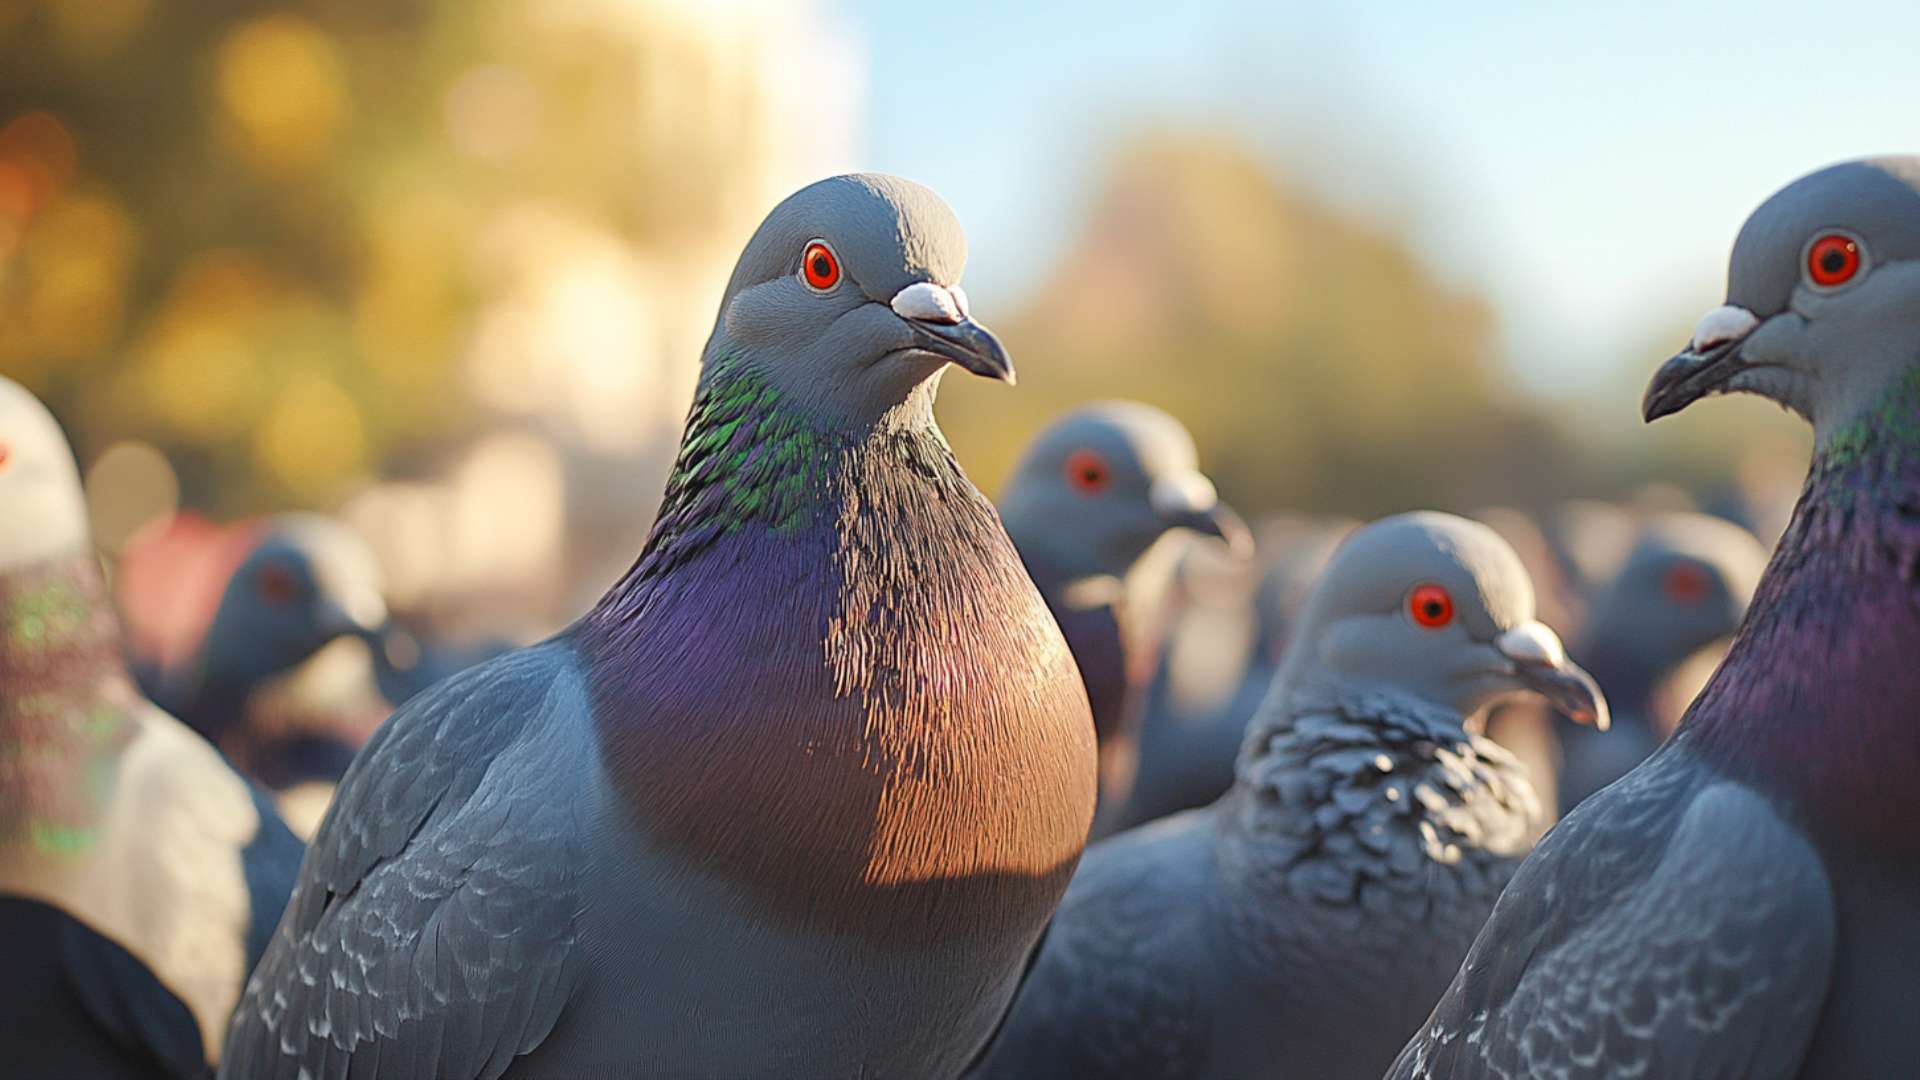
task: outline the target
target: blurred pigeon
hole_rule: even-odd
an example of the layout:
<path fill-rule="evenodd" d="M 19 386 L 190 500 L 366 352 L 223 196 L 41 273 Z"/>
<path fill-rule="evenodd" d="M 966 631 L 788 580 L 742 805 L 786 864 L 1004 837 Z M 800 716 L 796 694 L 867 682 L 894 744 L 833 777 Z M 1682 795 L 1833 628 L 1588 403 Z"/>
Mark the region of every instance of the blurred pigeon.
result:
<path fill-rule="evenodd" d="M 1731 257 L 1726 304 L 1703 317 L 1689 346 L 1654 375 L 1644 409 L 1652 420 L 1710 394 L 1740 390 L 1768 397 L 1811 420 L 1816 443 L 1806 488 L 1725 661 L 1660 751 L 1626 777 L 1581 804 L 1547 837 L 1513 880 L 1454 983 L 1390 1074 L 1395 1077 L 1886 1077 L 1911 1075 L 1920 1057 L 1920 1027 L 1912 1023 L 1920 957 L 1920 743 L 1913 730 L 1920 683 L 1920 359 L 1920 156 L 1845 163 L 1798 180 L 1770 198 L 1745 223 Z"/>
<path fill-rule="evenodd" d="M 1605 736 L 1577 724 L 1558 725 L 1562 759 L 1558 793 L 1563 813 L 1642 762 L 1668 734 L 1659 715 L 1657 693 L 1670 676 L 1698 652 L 1731 636 L 1741 621 L 1767 560 L 1767 552 L 1746 529 L 1719 518 L 1692 512 L 1667 512 L 1650 517 L 1619 573 L 1594 600 L 1577 652 L 1606 693 L 1614 722 Z"/>
<path fill-rule="evenodd" d="M 311 782 L 329 784 L 342 775 L 366 734 L 363 725 L 322 716 L 304 724 L 268 723 L 257 704 L 274 680 L 288 674 L 324 647 L 341 638 L 372 636 L 386 620 L 381 571 L 371 550 L 356 532 L 342 522 L 316 514 L 286 514 L 273 518 L 262 527 L 222 588 L 210 625 L 186 662 L 141 675 L 149 696 L 214 742 L 246 773 L 277 792 Z"/>
<path fill-rule="evenodd" d="M 6 971 L 0 978 L 0 1072 L 20 1077 L 186 1077 L 208 1075 L 244 981 L 283 911 L 302 855 L 300 844 L 212 747 L 138 695 L 126 670 L 114 615 L 90 541 L 78 472 L 64 437 L 44 407 L 18 384 L 0 377 L 0 941 L 5 941 Z"/>
<path fill-rule="evenodd" d="M 1011 382 L 1009 359 L 958 290 L 965 243 L 950 210 L 927 189 L 892 177 L 856 174 L 817 182 L 777 206 L 747 245 L 724 297 L 664 503 L 637 563 L 585 618 L 546 643 L 504 655 L 423 692 L 386 722 L 347 774 L 304 868 L 298 897 L 239 1009 L 223 1074 L 237 1078 L 955 1076 L 980 1049 L 1006 1010 L 1032 949 L 1077 863 L 1094 806 L 1095 752 L 1088 702 L 1066 646 L 990 505 L 963 475 L 932 418 L 937 377 L 947 363 Z"/>
<path fill-rule="evenodd" d="M 1375 1078 L 1429 1011 L 1526 848 L 1538 806 L 1518 766 L 1503 748 L 1469 731 L 1470 722 L 1501 697 L 1534 690 L 1603 724 L 1606 708 L 1591 680 L 1567 660 L 1554 633 L 1534 618 L 1532 587 L 1514 551 L 1486 526 L 1448 515 L 1415 512 L 1363 527 L 1340 547 L 1306 605 L 1297 637 L 1240 755 L 1237 785 L 1217 803 L 1125 833 L 1089 848 L 1004 1029 L 978 1073 L 986 1077 Z"/>
<path fill-rule="evenodd" d="M 1200 626 L 1185 627 L 1168 636 L 1162 658 L 1143 697 L 1137 768 L 1123 808 L 1115 814 L 1115 832 L 1213 802 L 1233 785 L 1236 759 L 1249 723 L 1271 688 L 1300 606 L 1335 549 L 1354 526 L 1348 519 L 1300 519 L 1283 524 L 1269 523 L 1259 530 L 1261 559 L 1266 564 L 1250 599 L 1253 635 L 1243 664 L 1223 671 L 1214 663 L 1223 643 L 1204 635 Z"/>
<path fill-rule="evenodd" d="M 1238 552 L 1251 552 L 1250 536 L 1237 514 L 1218 500 L 1213 484 L 1199 471 L 1193 437 L 1177 419 L 1150 405 L 1127 401 L 1093 403 L 1070 411 L 1043 430 L 1026 449 L 1000 501 L 1001 517 L 1028 571 L 1060 625 L 1086 684 L 1101 752 L 1102 799 L 1124 786 L 1131 771 L 1132 747 L 1115 752 L 1129 735 L 1130 694 L 1142 656 L 1133 647 L 1140 632 L 1130 621 L 1141 613 L 1129 578 L 1149 548 L 1172 530 L 1185 529 L 1216 538 Z"/>

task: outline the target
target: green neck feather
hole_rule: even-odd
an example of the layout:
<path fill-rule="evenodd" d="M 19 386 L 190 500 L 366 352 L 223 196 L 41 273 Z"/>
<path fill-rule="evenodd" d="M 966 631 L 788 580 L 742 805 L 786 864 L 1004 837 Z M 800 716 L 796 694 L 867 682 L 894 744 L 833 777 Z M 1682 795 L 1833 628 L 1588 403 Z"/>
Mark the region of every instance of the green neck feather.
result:
<path fill-rule="evenodd" d="M 1908 462 L 1920 462 L 1920 365 L 1914 365 L 1887 391 L 1878 404 L 1836 430 L 1817 455 L 1816 470 L 1830 474 L 1852 469 L 1871 458 L 1876 458 L 1887 473 L 1898 474 Z"/>

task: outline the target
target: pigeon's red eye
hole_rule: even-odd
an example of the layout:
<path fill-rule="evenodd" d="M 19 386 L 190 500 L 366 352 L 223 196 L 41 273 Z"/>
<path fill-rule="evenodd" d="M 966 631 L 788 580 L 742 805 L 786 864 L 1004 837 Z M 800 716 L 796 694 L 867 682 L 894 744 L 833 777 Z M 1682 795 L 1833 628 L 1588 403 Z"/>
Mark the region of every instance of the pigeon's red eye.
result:
<path fill-rule="evenodd" d="M 4 441 L 0 441 L 0 470 L 4 470 L 9 462 L 10 454 L 9 447 Z"/>
<path fill-rule="evenodd" d="M 1689 563 L 1676 563 L 1665 572 L 1662 582 L 1663 593 L 1671 600 L 1682 605 L 1691 606 L 1702 602 L 1709 592 L 1710 584 L 1706 572 L 1699 566 Z"/>
<path fill-rule="evenodd" d="M 1097 452 L 1083 449 L 1074 451 L 1066 458 L 1065 471 L 1070 486 L 1083 493 L 1092 494 L 1105 490 L 1111 482 L 1110 468 L 1104 457 Z"/>
<path fill-rule="evenodd" d="M 841 269 L 836 254 L 824 241 L 814 240 L 807 245 L 802 257 L 802 278 L 809 287 L 817 291 L 824 292 L 833 288 L 841 279 Z"/>
<path fill-rule="evenodd" d="M 1407 606 L 1408 612 L 1415 622 L 1423 627 L 1434 628 L 1444 627 L 1451 622 L 1454 616 L 1454 603 L 1449 591 L 1443 586 L 1432 583 L 1426 583 L 1417 586 L 1408 593 Z"/>
<path fill-rule="evenodd" d="M 1862 264 L 1862 256 L 1858 242 L 1849 236 L 1837 233 L 1820 236 L 1808 249 L 1806 270 L 1810 281 L 1819 287 L 1830 288 L 1844 284 L 1856 276 Z"/>
<path fill-rule="evenodd" d="M 287 567 L 276 564 L 269 564 L 258 572 L 255 583 L 259 595 L 270 604 L 277 606 L 283 606 L 290 603 L 295 597 L 297 587 L 293 574 Z"/>

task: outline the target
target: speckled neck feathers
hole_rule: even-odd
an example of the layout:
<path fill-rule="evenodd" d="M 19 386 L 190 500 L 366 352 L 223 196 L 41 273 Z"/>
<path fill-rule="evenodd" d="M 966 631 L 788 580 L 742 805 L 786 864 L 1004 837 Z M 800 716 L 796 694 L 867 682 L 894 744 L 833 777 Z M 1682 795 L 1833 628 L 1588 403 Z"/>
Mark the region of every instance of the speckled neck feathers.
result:
<path fill-rule="evenodd" d="M 930 416 L 931 389 L 866 431 L 831 430 L 795 413 L 766 384 L 745 378 L 712 381 L 699 392 L 655 528 L 635 566 L 573 632 L 591 673 L 595 722 L 612 776 L 648 832 L 796 919 L 845 923 L 882 937 L 943 932 L 931 909 L 968 882 L 1016 880 L 1037 899 L 1060 887 L 1085 835 L 1092 804 L 1092 735 L 1083 691 L 1064 643 L 987 502 L 963 475 Z M 891 919 L 851 895 L 878 891 L 917 897 Z"/>
<path fill-rule="evenodd" d="M 1682 723 L 1685 739 L 1730 773 L 1790 800 L 1814 831 L 1833 844 L 1920 857 L 1920 799 L 1914 787 L 1920 768 L 1920 580 L 1920 368 L 1879 409 L 1835 437 L 1817 456 L 1792 520 L 1765 573 L 1748 617 L 1724 662 Z"/>
<path fill-rule="evenodd" d="M 1256 718 L 1239 763 L 1236 791 L 1224 805 L 1232 845 L 1269 883 L 1307 901 L 1418 920 L 1465 897 L 1491 903 L 1529 846 L 1541 810 L 1521 766 L 1503 747 L 1466 731 L 1460 716 L 1412 697 L 1380 691 L 1300 691 L 1286 695 L 1284 708 Z"/>
<path fill-rule="evenodd" d="M 92 830 L 113 783 L 112 761 L 132 735 L 129 710 L 136 698 L 124 668 L 118 631 L 97 564 L 90 555 L 76 555 L 0 574 L 0 847 L 22 838 L 43 851 L 79 851 L 92 844 Z"/>

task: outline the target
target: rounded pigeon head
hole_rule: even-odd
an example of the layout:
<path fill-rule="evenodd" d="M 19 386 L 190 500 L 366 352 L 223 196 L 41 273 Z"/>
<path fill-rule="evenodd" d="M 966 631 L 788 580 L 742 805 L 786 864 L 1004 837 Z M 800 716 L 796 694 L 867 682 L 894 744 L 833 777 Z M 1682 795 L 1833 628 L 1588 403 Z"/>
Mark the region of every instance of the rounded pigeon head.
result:
<path fill-rule="evenodd" d="M 62 429 L 44 405 L 21 385 L 0 375 L 0 572 L 90 550 L 91 545 L 86 507 L 77 465 Z"/>
<path fill-rule="evenodd" d="M 1834 435 L 1876 407 L 1896 385 L 1920 369 L 1920 156 L 1897 156 L 1842 163 L 1800 179 L 1768 199 L 1748 218 L 1735 243 L 1729 268 L 1727 303 L 1703 316 L 1686 350 L 1666 363 L 1649 386 L 1643 411 L 1649 421 L 1674 412 L 1709 394 L 1739 391 L 1765 396 L 1801 414 L 1814 425 L 1817 445 L 1826 446 Z"/>
<path fill-rule="evenodd" d="M 1023 552 L 1031 556 L 1038 546 L 1069 575 L 1125 575 L 1150 546 L 1172 529 L 1187 529 L 1218 539 L 1238 554 L 1250 554 L 1251 536 L 1241 519 L 1218 498 L 1213 484 L 1198 468 L 1197 451 L 1189 431 L 1176 419 L 1158 408 L 1137 402 L 1113 401 L 1090 404 L 1070 411 L 1046 427 L 1025 450 L 999 503 L 1003 520 Z"/>
<path fill-rule="evenodd" d="M 357 533 L 340 521 L 314 514 L 287 514 L 274 518 L 225 586 L 204 650 L 209 674 L 230 681 L 254 681 L 286 671 L 341 636 L 357 636 L 373 642 L 387 619 L 382 572 L 372 551 Z"/>
<path fill-rule="evenodd" d="M 1411 694 L 1469 717 L 1502 699 L 1537 693 L 1571 717 L 1605 727 L 1607 707 L 1591 677 L 1568 660 L 1556 633 L 1536 619 L 1533 585 L 1515 550 L 1488 526 L 1449 514 L 1416 511 L 1383 519 L 1358 529 L 1341 544 L 1309 596 L 1279 678 L 1281 685 L 1334 685 L 1356 690 L 1379 689 Z"/>
<path fill-rule="evenodd" d="M 1642 657 L 1651 673 L 1665 672 L 1702 648 L 1731 635 L 1737 629 L 1767 563 L 1767 552 L 1754 535 L 1735 523 L 1699 512 L 1666 512 L 1650 518 L 1616 577 L 1596 599 L 1587 639 L 1596 650 Z"/>
<path fill-rule="evenodd" d="M 1013 382 L 1012 363 L 996 338 L 971 318 L 968 300 L 959 284 L 966 258 L 965 236 L 951 210 L 931 190 L 899 178 L 874 173 L 830 177 L 800 190 L 773 209 L 744 249 L 726 291 L 704 361 L 703 378 L 745 367 L 823 417 L 857 422 L 877 420 L 950 362 L 979 375 Z"/>

